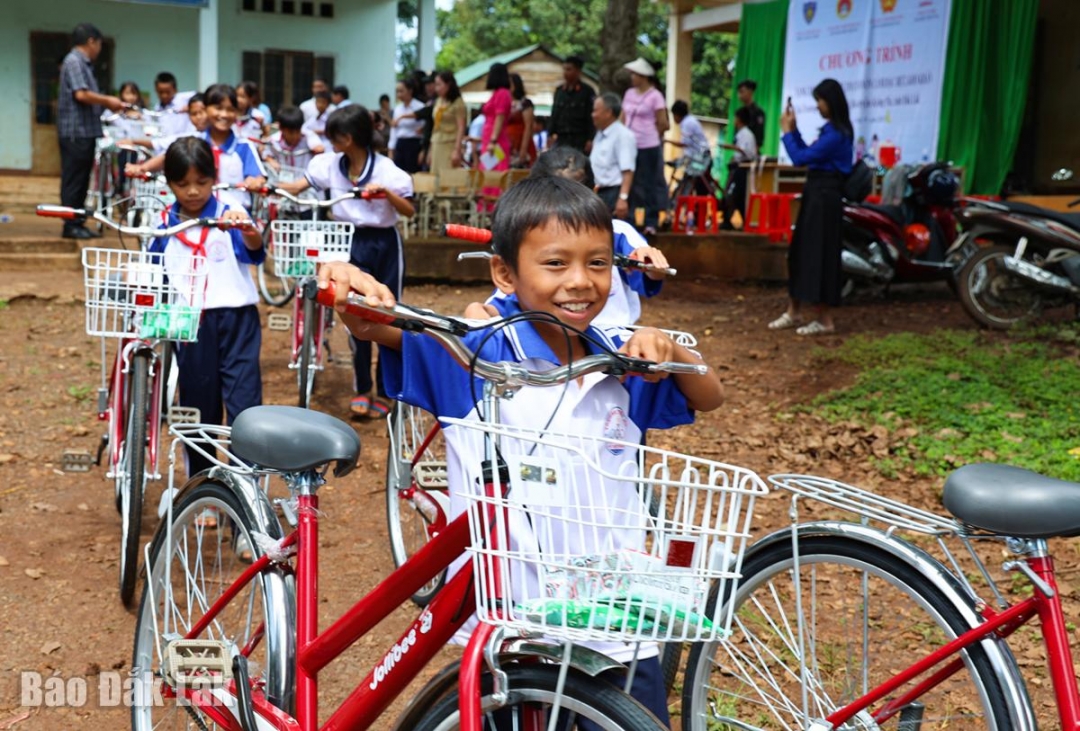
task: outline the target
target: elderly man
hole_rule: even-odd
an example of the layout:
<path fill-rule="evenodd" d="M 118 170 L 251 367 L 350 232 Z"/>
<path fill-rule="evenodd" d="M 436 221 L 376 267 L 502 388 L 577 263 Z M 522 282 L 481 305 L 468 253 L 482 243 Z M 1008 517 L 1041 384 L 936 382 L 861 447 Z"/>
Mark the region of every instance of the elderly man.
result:
<path fill-rule="evenodd" d="M 118 112 L 124 104 L 118 97 L 100 94 L 93 71 L 93 63 L 101 52 L 103 41 L 101 31 L 89 23 L 82 23 L 75 28 L 72 35 L 73 47 L 64 59 L 61 66 L 57 116 L 57 123 L 61 164 L 61 201 L 64 206 L 81 209 L 85 204 L 94 159 L 96 139 L 102 136 L 101 107 Z M 100 236 L 85 227 L 85 219 L 65 221 L 62 235 L 66 238 L 86 239 Z"/>
<path fill-rule="evenodd" d="M 590 159 L 598 194 L 611 209 L 616 218 L 628 219 L 630 191 L 632 187 L 637 155 L 637 148 L 634 134 L 618 120 L 622 110 L 621 99 L 615 94 L 608 92 L 595 99 L 591 117 L 597 131 L 591 147 Z"/>

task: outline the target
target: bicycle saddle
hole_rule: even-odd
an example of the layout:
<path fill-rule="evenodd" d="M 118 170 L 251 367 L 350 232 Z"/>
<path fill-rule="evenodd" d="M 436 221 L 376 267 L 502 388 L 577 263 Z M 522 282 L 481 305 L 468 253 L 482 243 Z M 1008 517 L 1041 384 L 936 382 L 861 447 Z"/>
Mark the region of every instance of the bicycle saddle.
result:
<path fill-rule="evenodd" d="M 1011 537 L 1026 538 L 1048 538 L 1080 535 L 1080 484 L 1050 478 L 1021 468 L 996 464 L 972 464 L 953 471 L 944 484 L 943 502 L 947 510 L 962 522 L 980 529 Z"/>
<path fill-rule="evenodd" d="M 322 413 L 296 407 L 276 405 L 263 405 L 249 408 L 240 413 L 234 422 L 231 433 L 231 451 L 238 457 L 257 466 L 284 472 L 300 472 L 314 469 L 335 461 L 334 476 L 341 477 L 354 470 L 360 454 L 360 440 L 355 430 L 343 421 Z"/>

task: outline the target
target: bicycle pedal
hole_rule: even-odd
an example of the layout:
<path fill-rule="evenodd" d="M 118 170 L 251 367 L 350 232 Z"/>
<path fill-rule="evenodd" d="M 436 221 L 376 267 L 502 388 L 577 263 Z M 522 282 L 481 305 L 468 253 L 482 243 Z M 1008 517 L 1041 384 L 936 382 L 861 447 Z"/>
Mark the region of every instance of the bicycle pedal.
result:
<path fill-rule="evenodd" d="M 448 487 L 448 475 L 447 464 L 444 462 L 420 462 L 415 465 L 413 473 L 417 484 L 426 489 L 444 489 Z"/>
<path fill-rule="evenodd" d="M 292 331 L 292 316 L 282 313 L 271 313 L 268 315 L 267 326 L 269 330 L 278 331 Z"/>
<path fill-rule="evenodd" d="M 196 424 L 201 423 L 201 413 L 198 408 L 174 406 L 169 408 L 167 418 L 168 425 L 181 424 Z"/>
<path fill-rule="evenodd" d="M 87 450 L 79 450 L 67 449 L 63 451 L 61 458 L 61 469 L 65 472 L 89 472 L 91 467 L 94 463 L 94 457 Z"/>
<path fill-rule="evenodd" d="M 231 648 L 227 642 L 215 640 L 194 640 L 180 639 L 169 642 L 165 649 L 163 667 L 166 679 L 175 687 L 219 686 L 232 677 Z"/>

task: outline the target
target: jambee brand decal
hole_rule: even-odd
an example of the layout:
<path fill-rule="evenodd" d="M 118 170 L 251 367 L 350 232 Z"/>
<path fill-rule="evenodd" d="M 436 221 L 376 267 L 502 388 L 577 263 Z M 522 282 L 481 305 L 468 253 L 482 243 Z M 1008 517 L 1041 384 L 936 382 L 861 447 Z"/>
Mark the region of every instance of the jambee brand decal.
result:
<path fill-rule="evenodd" d="M 375 669 L 373 679 L 368 687 L 374 691 L 378 686 L 417 642 L 419 635 L 426 634 L 430 631 L 433 621 L 433 617 L 430 611 L 425 609 L 407 635 L 406 635 L 388 651 L 381 662 Z"/>

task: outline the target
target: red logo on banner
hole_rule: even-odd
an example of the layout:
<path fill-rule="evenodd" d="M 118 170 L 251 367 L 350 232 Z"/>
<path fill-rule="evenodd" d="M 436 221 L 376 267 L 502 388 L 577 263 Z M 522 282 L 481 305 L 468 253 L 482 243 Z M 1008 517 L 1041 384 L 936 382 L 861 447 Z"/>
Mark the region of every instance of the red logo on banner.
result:
<path fill-rule="evenodd" d="M 849 16 L 853 8 L 853 4 L 852 0 L 838 0 L 837 7 L 837 14 L 838 18 L 843 19 Z"/>

